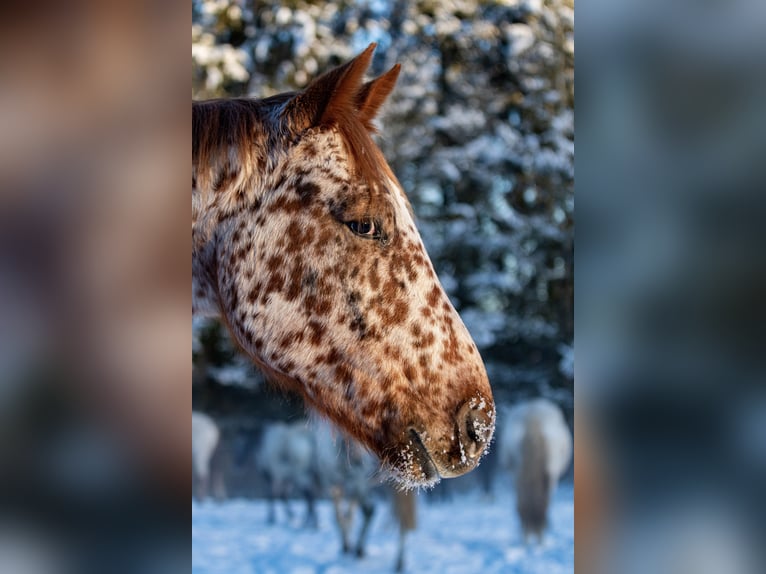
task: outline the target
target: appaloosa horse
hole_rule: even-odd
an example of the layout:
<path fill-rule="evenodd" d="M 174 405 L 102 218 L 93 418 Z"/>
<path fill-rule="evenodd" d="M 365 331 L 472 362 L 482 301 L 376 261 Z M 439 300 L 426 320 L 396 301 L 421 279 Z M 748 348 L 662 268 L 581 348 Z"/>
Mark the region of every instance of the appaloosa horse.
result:
<path fill-rule="evenodd" d="M 277 95 L 266 99 L 235 99 L 192 102 L 193 313 L 221 316 L 236 342 L 275 383 L 299 392 L 308 403 L 376 454 L 403 487 L 433 485 L 442 477 L 458 476 L 474 468 L 493 437 L 495 410 L 485 369 L 475 344 L 443 290 L 416 229 L 408 199 L 371 137 L 375 115 L 393 88 L 399 72 L 399 65 L 374 80 L 362 82 L 376 45 L 370 45 L 360 56 L 314 80 L 304 91 Z"/>

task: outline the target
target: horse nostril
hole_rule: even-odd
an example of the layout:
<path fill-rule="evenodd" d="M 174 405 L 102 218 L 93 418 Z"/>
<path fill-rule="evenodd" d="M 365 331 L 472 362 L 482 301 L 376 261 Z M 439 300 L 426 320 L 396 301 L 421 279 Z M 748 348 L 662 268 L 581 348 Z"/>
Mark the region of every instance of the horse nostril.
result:
<path fill-rule="evenodd" d="M 469 401 L 462 406 L 458 412 L 457 417 L 460 441 L 466 456 L 472 459 L 480 457 L 483 453 L 492 435 L 494 427 L 494 421 L 491 415 L 483 408 L 477 407 L 476 401 Z"/>

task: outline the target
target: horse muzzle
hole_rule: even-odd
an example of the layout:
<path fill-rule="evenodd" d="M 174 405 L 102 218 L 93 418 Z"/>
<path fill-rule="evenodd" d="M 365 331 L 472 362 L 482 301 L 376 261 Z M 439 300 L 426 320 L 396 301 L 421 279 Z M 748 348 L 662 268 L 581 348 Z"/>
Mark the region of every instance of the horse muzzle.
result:
<path fill-rule="evenodd" d="M 482 456 L 486 451 L 492 439 L 495 423 L 495 413 L 492 401 L 485 399 L 473 399 L 460 406 L 454 418 L 454 424 L 449 436 L 435 437 L 426 431 L 413 428 L 409 428 L 406 454 L 403 458 L 405 481 L 418 485 L 426 486 L 435 484 L 442 478 L 451 478 L 463 475 L 477 466 Z"/>

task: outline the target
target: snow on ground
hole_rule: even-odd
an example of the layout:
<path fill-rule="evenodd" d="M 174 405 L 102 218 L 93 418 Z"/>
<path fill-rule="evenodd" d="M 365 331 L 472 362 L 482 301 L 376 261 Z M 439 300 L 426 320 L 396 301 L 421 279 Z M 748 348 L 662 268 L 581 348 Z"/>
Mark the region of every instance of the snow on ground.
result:
<path fill-rule="evenodd" d="M 385 502 L 379 500 L 368 541 L 366 558 L 359 560 L 342 556 L 331 503 L 324 500 L 318 503 L 319 530 L 311 530 L 300 527 L 305 510 L 300 503 L 294 502 L 295 522 L 288 524 L 280 507 L 278 525 L 266 524 L 267 508 L 265 501 L 233 500 L 222 503 L 192 503 L 192 573 L 200 574 L 390 574 L 393 570 L 397 548 L 398 533 L 391 510 Z M 542 546 L 525 546 L 521 540 L 512 492 L 498 490 L 492 503 L 476 492 L 458 495 L 450 502 L 429 502 L 420 497 L 418 508 L 418 529 L 408 535 L 406 556 L 408 573 L 461 574 L 558 574 L 574 572 L 573 486 L 569 483 L 560 485 L 555 495 L 550 514 L 551 526 Z"/>

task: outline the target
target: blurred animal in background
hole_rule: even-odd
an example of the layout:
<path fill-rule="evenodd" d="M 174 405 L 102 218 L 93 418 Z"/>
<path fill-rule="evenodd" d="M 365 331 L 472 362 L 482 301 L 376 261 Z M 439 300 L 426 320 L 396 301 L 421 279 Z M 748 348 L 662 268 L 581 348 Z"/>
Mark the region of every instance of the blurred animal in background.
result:
<path fill-rule="evenodd" d="M 265 429 L 256 456 L 256 465 L 263 475 L 267 483 L 269 502 L 268 521 L 271 525 L 276 522 L 276 501 L 281 499 L 289 521 L 293 520 L 294 515 L 290 502 L 290 498 L 300 497 L 306 501 L 306 513 L 304 524 L 308 527 L 317 527 L 317 519 L 315 507 L 315 501 L 319 493 L 320 485 L 318 475 L 317 454 L 315 437 L 305 420 L 291 423 L 278 422 L 268 425 Z"/>
<path fill-rule="evenodd" d="M 540 398 L 517 404 L 504 413 L 499 444 L 500 464 L 511 471 L 514 477 L 517 510 L 525 541 L 535 538 L 540 542 L 548 522 L 548 507 L 553 493 L 561 476 L 569 466 L 572 456 L 572 434 L 559 407 L 547 399 Z"/>
<path fill-rule="evenodd" d="M 192 459 L 193 481 L 193 492 L 198 501 L 204 501 L 210 494 L 212 477 L 214 473 L 212 464 L 214 455 L 220 443 L 221 434 L 218 426 L 212 418 L 202 412 L 192 411 Z M 213 490 L 216 498 L 225 498 L 225 490 L 222 473 L 216 471 Z"/>
<path fill-rule="evenodd" d="M 269 484 L 270 499 L 268 521 L 273 524 L 276 519 L 275 504 L 277 499 L 283 500 L 289 521 L 293 519 L 289 498 L 305 499 L 307 509 L 304 524 L 314 528 L 318 527 L 315 500 L 320 497 L 328 497 L 332 500 L 342 553 L 364 558 L 372 520 L 376 506 L 375 490 L 381 483 L 378 460 L 362 446 L 323 421 L 302 421 L 290 423 L 275 422 L 265 428 L 257 454 L 257 464 Z M 392 509 L 399 528 L 399 549 L 397 555 L 397 572 L 404 571 L 404 549 L 406 534 L 416 526 L 416 493 L 395 490 L 391 496 Z M 357 516 L 362 518 L 355 530 Z"/>
<path fill-rule="evenodd" d="M 352 553 L 360 558 L 364 556 L 367 538 L 375 508 L 373 490 L 376 485 L 374 478 L 378 467 L 377 461 L 364 447 L 333 429 L 329 424 L 322 422 L 315 422 L 316 433 L 318 474 L 324 493 L 329 494 L 333 502 L 337 527 L 341 538 L 342 553 Z M 357 509 L 361 514 L 362 522 L 355 542 L 352 541 L 352 532 Z"/>
<path fill-rule="evenodd" d="M 325 490 L 329 490 L 334 505 L 336 521 L 340 532 L 343 553 L 350 553 L 361 559 L 364 555 L 372 519 L 375 509 L 375 489 L 381 481 L 376 478 L 377 460 L 358 443 L 343 436 L 326 424 L 320 423 L 316 433 L 319 455 L 318 460 L 321 468 L 320 475 Z M 410 490 L 402 490 L 392 487 L 389 501 L 399 530 L 399 545 L 396 561 L 396 572 L 403 572 L 405 565 L 405 543 L 407 533 L 416 528 L 416 506 L 417 492 Z M 352 533 L 355 513 L 358 508 L 361 515 L 361 524 L 354 544 Z"/>
<path fill-rule="evenodd" d="M 393 493 L 393 508 L 398 522 L 399 530 L 399 545 L 395 567 L 395 571 L 400 573 L 405 570 L 405 545 L 407 533 L 415 529 L 417 524 L 417 493 L 413 491 L 405 491 L 395 490 Z"/>
<path fill-rule="evenodd" d="M 221 317 L 236 342 L 273 382 L 300 394 L 307 403 L 372 452 L 403 487 L 431 486 L 443 478 L 460 476 L 477 466 L 494 433 L 495 409 L 487 374 L 477 347 L 441 285 L 418 232 L 407 196 L 373 140 L 376 115 L 396 84 L 400 65 L 367 82 L 363 78 L 372 61 L 375 43 L 355 58 L 317 78 L 302 91 L 278 94 L 265 99 L 239 98 L 192 102 L 192 314 Z"/>

